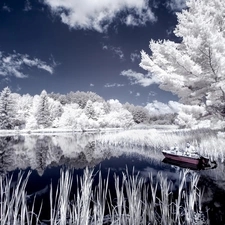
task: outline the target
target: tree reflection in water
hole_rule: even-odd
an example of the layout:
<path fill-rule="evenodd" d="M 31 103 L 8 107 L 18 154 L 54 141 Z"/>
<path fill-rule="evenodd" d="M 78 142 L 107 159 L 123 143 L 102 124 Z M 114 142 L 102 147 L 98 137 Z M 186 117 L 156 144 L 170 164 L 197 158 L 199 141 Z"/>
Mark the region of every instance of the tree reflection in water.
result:
<path fill-rule="evenodd" d="M 28 193 L 33 199 L 34 193 L 45 193 L 41 190 L 47 190 L 46 185 L 50 185 L 51 181 L 57 185 L 57 181 L 54 181 L 52 171 L 56 168 L 59 172 L 59 168 L 64 166 L 78 170 L 87 167 L 92 167 L 99 168 L 100 162 L 104 171 L 110 168 L 113 173 L 118 174 L 125 169 L 126 165 L 134 166 L 140 173 L 144 177 L 150 173 L 156 176 L 159 170 L 170 180 L 174 181 L 174 188 L 177 188 L 177 184 L 178 176 L 176 172 L 177 168 L 162 163 L 163 156 L 160 153 L 144 148 L 125 146 L 101 145 L 95 141 L 97 135 L 93 134 L 89 135 L 79 134 L 73 135 L 36 135 L 0 137 L 0 170 L 2 175 L 20 169 L 24 170 L 28 168 L 37 172 L 37 175 L 33 172 L 30 177 L 32 185 L 37 186 L 36 189 L 28 188 Z M 202 171 L 197 171 L 200 175 L 199 185 L 205 189 L 202 201 L 203 205 L 210 205 L 209 215 L 212 217 L 225 210 L 223 202 L 217 195 L 218 190 L 224 197 L 225 189 L 224 183 L 225 181 L 224 175 L 225 167 L 223 163 L 218 163 L 218 167 L 214 170 Z M 224 222 L 224 215 L 220 213 L 220 219 Z M 114 186 L 114 182 L 110 180 L 109 185 L 110 187 Z M 43 179 L 45 179 L 48 175 L 48 180 L 44 182 Z M 43 183 L 41 186 L 38 182 Z"/>

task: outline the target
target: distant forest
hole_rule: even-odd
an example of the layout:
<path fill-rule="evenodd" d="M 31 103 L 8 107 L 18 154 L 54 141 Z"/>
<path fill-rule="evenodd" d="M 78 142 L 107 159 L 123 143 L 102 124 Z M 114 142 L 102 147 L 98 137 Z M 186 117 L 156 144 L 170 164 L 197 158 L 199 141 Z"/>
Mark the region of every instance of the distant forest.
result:
<path fill-rule="evenodd" d="M 141 106 L 136 106 L 128 103 L 122 104 L 117 100 L 111 99 L 107 101 L 95 93 L 91 92 L 83 92 L 79 91 L 75 92 L 71 92 L 65 95 L 53 93 L 48 93 L 44 90 L 38 95 L 32 96 L 28 94 L 22 95 L 16 93 L 12 93 L 10 89 L 7 87 L 2 90 L 0 97 L 0 129 L 33 129 L 56 128 L 86 129 L 99 128 L 128 128 L 140 124 L 148 125 L 151 124 L 173 124 L 175 121 L 176 114 L 172 113 L 159 115 L 153 114 L 151 115 L 150 111 L 145 107 Z"/>

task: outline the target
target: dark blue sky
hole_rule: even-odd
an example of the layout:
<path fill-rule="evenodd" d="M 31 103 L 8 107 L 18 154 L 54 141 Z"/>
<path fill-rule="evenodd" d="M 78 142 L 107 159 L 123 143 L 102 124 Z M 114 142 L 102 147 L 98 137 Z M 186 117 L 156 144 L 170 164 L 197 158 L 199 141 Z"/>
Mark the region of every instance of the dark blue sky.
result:
<path fill-rule="evenodd" d="M 48 93 L 52 92 L 65 94 L 71 91 L 91 91 L 95 92 L 107 100 L 112 98 L 117 99 L 122 103 L 128 102 L 138 105 L 144 105 L 155 100 L 165 102 L 178 99 L 169 92 L 161 91 L 155 83 L 145 87 L 139 84 L 133 84 L 130 78 L 138 73 L 145 74 L 148 73 L 139 67 L 140 59 L 140 53 L 142 49 L 149 53 L 149 40 L 168 39 L 174 40 L 175 37 L 172 32 L 177 22 L 175 12 L 180 10 L 184 6 L 185 0 L 176 1 L 144 0 L 129 0 L 122 4 L 123 0 L 111 1 L 113 5 L 107 5 L 108 0 L 99 0 L 98 4 L 90 0 L 66 0 L 62 1 L 56 0 L 0 0 L 0 89 L 9 86 L 13 92 L 17 92 L 21 94 L 39 94 L 44 88 Z M 60 2 L 64 2 L 62 6 Z"/>

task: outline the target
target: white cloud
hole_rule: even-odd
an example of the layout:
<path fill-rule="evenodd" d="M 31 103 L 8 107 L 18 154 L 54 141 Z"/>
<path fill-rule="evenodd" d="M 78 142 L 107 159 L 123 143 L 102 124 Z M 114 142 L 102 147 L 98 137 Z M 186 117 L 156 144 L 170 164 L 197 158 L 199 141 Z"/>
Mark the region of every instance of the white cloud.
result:
<path fill-rule="evenodd" d="M 7 84 L 11 82 L 11 79 L 8 77 L 4 77 L 6 78 L 1 79 L 0 84 Z"/>
<path fill-rule="evenodd" d="M 166 4 L 167 8 L 168 8 L 173 11 L 177 12 L 178 11 L 183 11 L 181 10 L 187 7 L 186 4 L 187 0 L 170 0 L 169 2 L 168 0 Z"/>
<path fill-rule="evenodd" d="M 139 97 L 141 95 L 138 91 L 136 94 L 136 97 Z"/>
<path fill-rule="evenodd" d="M 123 23 L 124 23 L 128 26 L 136 26 L 145 25 L 146 23 L 146 22 L 150 21 L 155 22 L 156 20 L 156 18 L 152 11 L 149 9 L 139 18 L 137 18 L 136 15 L 132 14 L 126 15 L 128 16 L 124 19 L 122 19 Z"/>
<path fill-rule="evenodd" d="M 22 88 L 21 89 L 20 85 L 17 85 L 16 90 L 16 92 L 19 92 Z"/>
<path fill-rule="evenodd" d="M 131 84 L 138 84 L 145 87 L 148 86 L 152 85 L 153 83 L 157 83 L 157 80 L 153 77 L 152 77 L 150 73 L 149 73 L 145 75 L 141 73 L 136 72 L 130 69 L 129 70 L 125 70 L 121 72 L 121 75 L 125 76 L 129 77 L 128 78 L 131 82 Z"/>
<path fill-rule="evenodd" d="M 24 11 L 28 11 L 32 10 L 32 8 L 31 4 L 29 0 L 26 0 L 25 2 Z"/>
<path fill-rule="evenodd" d="M 124 54 L 121 48 L 119 47 L 115 47 L 110 45 L 106 46 L 108 45 L 103 45 L 102 49 L 105 50 L 111 51 L 113 54 L 117 56 L 122 60 L 124 59 Z"/>
<path fill-rule="evenodd" d="M 11 12 L 11 8 L 5 4 L 4 4 L 2 8 L 4 11 Z"/>
<path fill-rule="evenodd" d="M 149 94 L 149 96 L 156 96 L 158 94 L 156 92 L 152 91 L 150 91 Z"/>
<path fill-rule="evenodd" d="M 44 0 L 44 3 L 48 5 L 52 11 L 52 12 L 61 17 L 62 22 L 66 24 L 70 27 L 76 29 L 85 29 L 95 30 L 99 32 L 103 32 L 107 30 L 108 26 L 115 21 L 116 17 L 121 16 L 120 21 L 128 26 L 136 26 L 145 25 L 148 21 L 155 22 L 156 18 L 150 8 L 149 9 L 148 0 L 98 0 L 48 0 Z"/>
<path fill-rule="evenodd" d="M 114 53 L 114 54 L 118 56 L 121 60 L 124 59 L 124 54 L 120 47 L 113 47 L 112 50 Z"/>
<path fill-rule="evenodd" d="M 39 69 L 45 70 L 51 74 L 53 74 L 54 68 L 54 64 L 53 66 L 47 65 L 47 63 L 36 58 L 32 59 L 30 59 L 29 55 L 21 54 L 15 52 L 15 50 L 13 54 L 7 54 L 7 55 L 0 51 L 0 75 L 3 76 L 14 76 L 18 78 L 25 78 L 29 76 L 23 72 L 24 66 L 31 67 L 36 67 Z"/>
<path fill-rule="evenodd" d="M 90 83 L 90 87 L 93 87 L 95 85 L 92 83 Z"/>
<path fill-rule="evenodd" d="M 103 86 L 107 88 L 116 87 L 122 87 L 125 85 L 123 84 L 116 83 L 110 84 L 108 83 Z"/>
<path fill-rule="evenodd" d="M 148 109 L 148 110 L 152 116 L 153 115 L 168 114 L 178 112 L 180 110 L 180 106 L 181 104 L 177 102 L 171 101 L 167 104 L 160 102 L 159 102 L 156 100 L 151 103 L 148 103 L 145 108 Z"/>
<path fill-rule="evenodd" d="M 130 57 L 132 62 L 135 62 L 135 60 L 139 60 L 140 58 L 140 54 L 139 54 L 135 52 L 133 53 L 131 53 Z"/>
<path fill-rule="evenodd" d="M 103 50 L 108 50 L 108 46 L 107 45 L 103 45 L 102 49 L 103 47 Z"/>

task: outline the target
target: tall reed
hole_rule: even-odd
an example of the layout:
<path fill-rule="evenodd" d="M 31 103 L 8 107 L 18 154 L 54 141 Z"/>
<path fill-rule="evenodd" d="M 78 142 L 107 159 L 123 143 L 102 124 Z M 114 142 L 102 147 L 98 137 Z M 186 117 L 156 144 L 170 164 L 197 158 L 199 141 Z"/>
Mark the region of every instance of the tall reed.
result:
<path fill-rule="evenodd" d="M 161 224 L 165 225 L 180 224 L 193 225 L 197 220 L 197 224 L 207 224 L 207 219 L 202 212 L 202 193 L 197 187 L 199 175 L 188 170 L 182 170 L 180 174 L 179 186 L 174 188 L 173 183 L 160 173 L 155 177 L 150 173 L 148 179 L 143 177 L 133 169 L 131 175 L 128 170 L 122 174 L 122 178 L 118 176 L 114 175 L 115 186 L 109 189 L 109 181 L 110 173 L 108 173 L 107 179 L 103 179 L 100 171 L 98 177 L 98 183 L 95 187 L 93 182 L 94 178 L 93 169 L 86 168 L 82 176 L 73 181 L 73 172 L 69 170 L 61 170 L 59 183 L 55 191 L 52 184 L 50 190 L 50 199 L 49 220 L 48 224 L 53 225 L 100 225 L 104 224 L 117 225 L 156 225 Z M 41 225 L 40 217 L 41 209 L 35 214 L 34 209 L 34 203 L 29 210 L 25 189 L 30 175 L 30 171 L 25 179 L 21 173 L 19 174 L 16 186 L 11 191 L 12 177 L 0 177 L 0 225 Z M 77 187 L 77 191 L 71 188 L 76 181 Z M 75 191 L 73 196 L 71 196 L 72 191 Z"/>
<path fill-rule="evenodd" d="M 12 183 L 13 175 L 9 177 L 5 175 L 1 175 L 0 178 L 0 225 L 26 225 L 24 224 L 31 225 L 40 223 L 39 219 L 40 213 L 36 214 L 34 213 L 34 209 L 35 199 L 34 201 L 31 210 L 29 208 L 27 202 L 27 197 L 25 189 L 31 172 L 28 172 L 27 176 L 25 178 L 25 175 L 21 172 L 19 172 L 15 187 L 13 181 Z M 41 211 L 41 206 L 40 209 Z"/>

